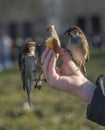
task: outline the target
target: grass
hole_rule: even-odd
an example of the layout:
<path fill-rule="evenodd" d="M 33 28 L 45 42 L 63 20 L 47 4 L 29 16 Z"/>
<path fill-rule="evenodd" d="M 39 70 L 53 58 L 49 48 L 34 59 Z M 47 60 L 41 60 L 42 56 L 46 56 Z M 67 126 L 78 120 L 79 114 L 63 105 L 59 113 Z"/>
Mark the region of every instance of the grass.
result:
<path fill-rule="evenodd" d="M 53 89 L 49 88 L 46 82 L 43 84 L 43 88 L 40 90 L 36 90 L 32 87 L 31 96 L 31 101 L 32 107 L 31 105 L 31 110 L 26 110 L 25 107 L 27 104 L 27 97 L 26 92 L 23 91 L 20 76 L 19 70 L 16 66 L 11 70 L 7 70 L 3 72 L 0 73 L 0 130 L 95 130 L 104 130 L 104 127 L 97 125 L 97 124 L 90 121 L 85 118 L 87 104 L 86 104 L 80 100 L 73 96 L 67 93 Z M 105 55 L 105 51 L 103 50 L 91 50 L 91 56 L 90 60 L 87 65 L 87 70 L 88 76 L 87 74 L 88 79 L 94 82 L 99 74 L 104 73 L 105 73 L 105 61 L 104 59 Z"/>

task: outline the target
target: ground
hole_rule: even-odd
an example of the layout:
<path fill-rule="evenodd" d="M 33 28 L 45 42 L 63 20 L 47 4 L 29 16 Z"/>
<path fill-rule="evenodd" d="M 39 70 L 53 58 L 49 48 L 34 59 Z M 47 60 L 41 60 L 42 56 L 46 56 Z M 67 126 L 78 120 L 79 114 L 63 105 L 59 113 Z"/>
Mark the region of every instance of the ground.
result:
<path fill-rule="evenodd" d="M 48 87 L 47 83 L 43 83 L 43 87 L 41 90 L 37 90 L 33 88 L 32 87 L 31 96 L 31 109 L 30 111 L 27 107 L 27 97 L 26 92 L 23 91 L 18 67 L 17 66 L 10 70 L 4 70 L 6 71 L 0 73 L 0 130 L 52 130 L 100 130 L 104 130 L 104 127 L 98 125 L 86 119 L 86 110 L 87 104 L 78 99 L 72 95 L 69 94 L 64 92 L 53 89 Z M 88 79 L 94 82 L 99 74 L 104 73 L 105 73 L 105 58 L 104 60 L 105 55 L 105 51 L 103 50 L 91 50 L 91 57 L 86 67 L 87 69 L 87 75 Z"/>

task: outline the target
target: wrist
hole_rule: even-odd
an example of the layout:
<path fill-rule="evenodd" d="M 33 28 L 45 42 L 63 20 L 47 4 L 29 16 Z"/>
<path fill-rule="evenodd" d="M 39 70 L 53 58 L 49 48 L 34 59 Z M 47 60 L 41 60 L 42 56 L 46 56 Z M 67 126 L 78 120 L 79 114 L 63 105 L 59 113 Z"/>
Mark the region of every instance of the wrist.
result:
<path fill-rule="evenodd" d="M 81 86 L 79 90 L 78 91 L 78 95 L 80 98 L 80 99 L 89 104 L 90 103 L 94 93 L 95 87 L 96 89 L 95 85 L 96 84 L 94 84 L 90 81 L 85 78 L 84 81 Z"/>

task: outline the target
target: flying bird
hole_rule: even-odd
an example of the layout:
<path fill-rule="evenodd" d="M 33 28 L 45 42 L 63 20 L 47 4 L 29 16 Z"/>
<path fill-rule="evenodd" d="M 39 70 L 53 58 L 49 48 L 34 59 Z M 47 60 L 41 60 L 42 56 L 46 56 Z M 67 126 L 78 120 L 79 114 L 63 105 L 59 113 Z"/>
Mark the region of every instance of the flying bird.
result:
<path fill-rule="evenodd" d="M 20 67 L 21 76 L 23 87 L 23 89 L 27 91 L 29 106 L 30 104 L 30 94 L 31 88 L 33 81 L 37 80 L 36 79 L 37 65 L 37 61 L 35 53 L 36 46 L 36 42 L 30 41 L 32 42 L 27 42 L 24 46 L 22 51 L 19 55 L 18 59 L 19 69 Z"/>
<path fill-rule="evenodd" d="M 73 26 L 71 27 L 67 30 L 66 30 L 64 34 L 68 34 L 69 38 L 68 42 L 66 46 L 66 48 L 69 52 L 73 60 L 76 62 L 82 73 L 86 75 L 86 70 L 85 65 L 86 63 L 89 59 L 90 53 L 89 49 L 89 45 L 86 37 L 83 31 L 77 26 Z"/>

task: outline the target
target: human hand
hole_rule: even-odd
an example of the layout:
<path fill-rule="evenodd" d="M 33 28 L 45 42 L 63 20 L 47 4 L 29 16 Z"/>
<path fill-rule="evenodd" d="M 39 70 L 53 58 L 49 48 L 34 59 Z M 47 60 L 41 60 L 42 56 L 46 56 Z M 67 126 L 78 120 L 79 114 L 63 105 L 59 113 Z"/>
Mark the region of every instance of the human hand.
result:
<path fill-rule="evenodd" d="M 71 93 L 79 97 L 83 100 L 87 102 L 89 102 L 93 93 L 92 92 L 94 91 L 93 88 L 94 85 L 89 81 L 85 78 L 79 69 L 72 60 L 70 56 L 66 50 L 62 48 L 59 49 L 59 56 L 61 57 L 62 61 L 63 62 L 61 67 L 60 68 L 56 68 L 56 62 L 58 58 L 57 54 L 55 54 L 53 50 L 52 50 L 47 47 L 46 48 L 43 52 L 41 57 L 42 69 L 46 79 L 49 85 L 55 88 L 57 88 L 64 91 Z M 91 86 L 93 87 L 88 87 Z"/>

